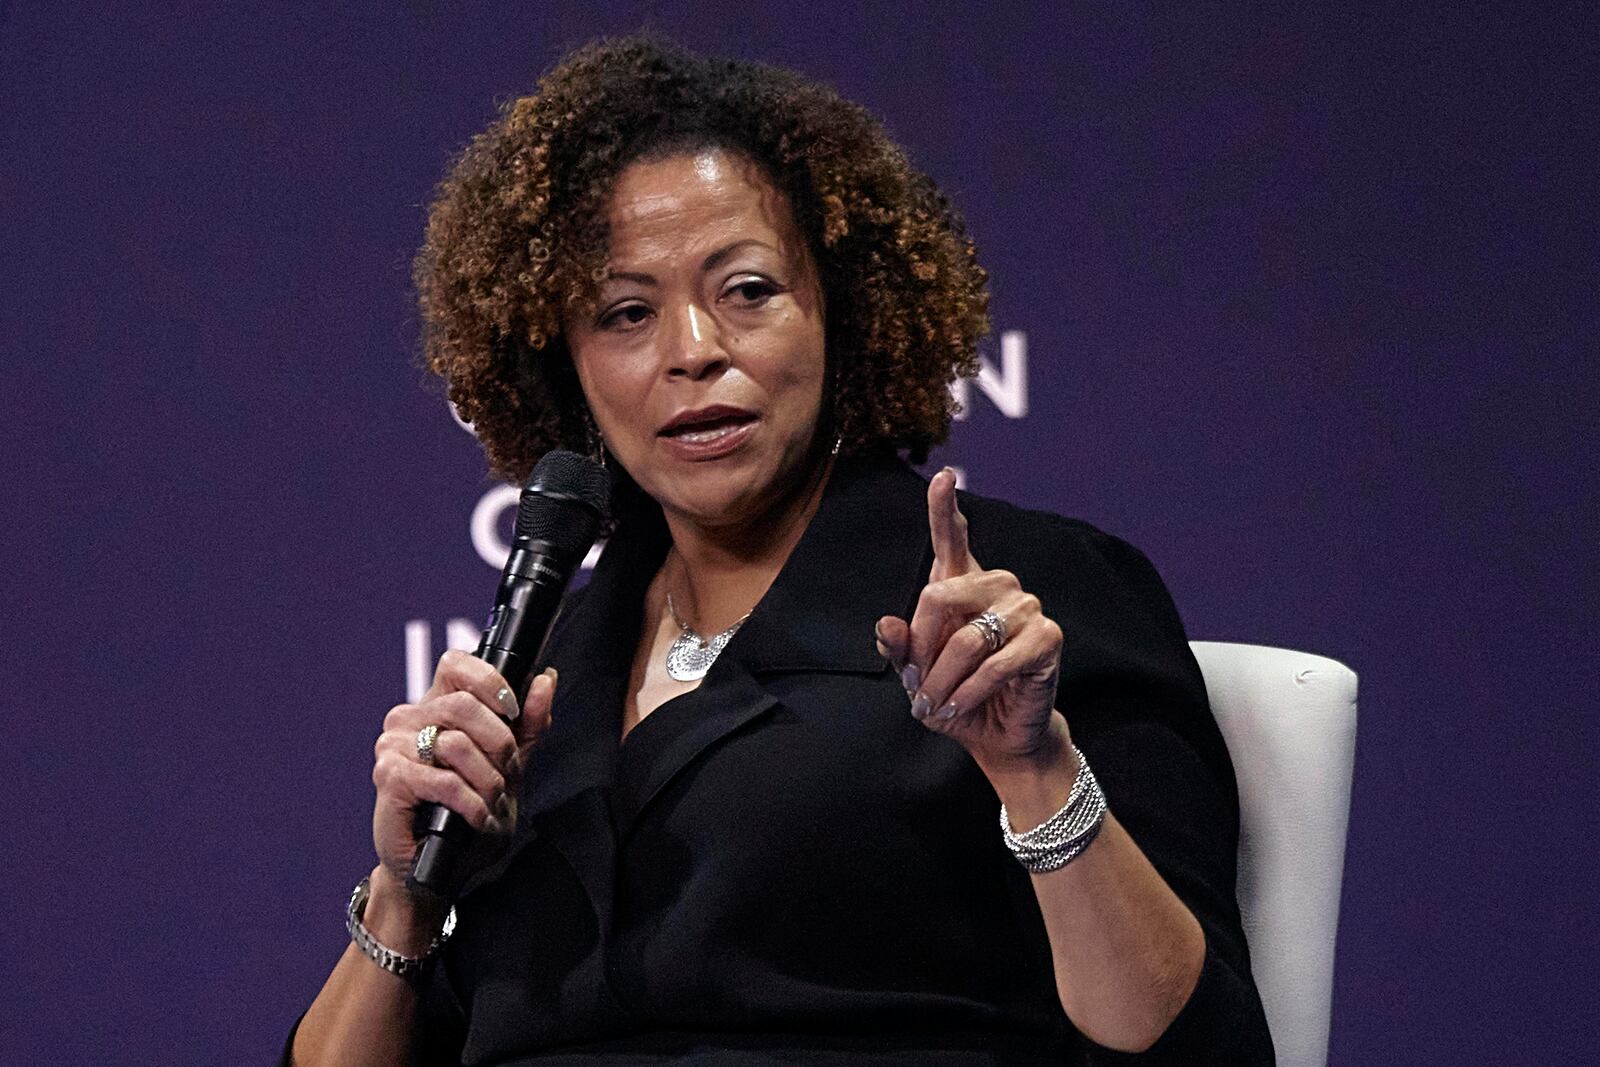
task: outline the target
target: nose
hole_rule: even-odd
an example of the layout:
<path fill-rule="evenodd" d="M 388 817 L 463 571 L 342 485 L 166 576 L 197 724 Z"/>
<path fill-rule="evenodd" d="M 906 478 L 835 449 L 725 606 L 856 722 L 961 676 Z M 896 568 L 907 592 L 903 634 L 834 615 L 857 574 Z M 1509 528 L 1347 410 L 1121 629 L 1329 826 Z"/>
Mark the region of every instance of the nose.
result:
<path fill-rule="evenodd" d="M 720 327 L 715 318 L 692 301 L 683 305 L 678 318 L 678 328 L 669 342 L 670 350 L 667 356 L 667 371 L 670 376 L 686 377 L 692 380 L 702 379 L 726 367 L 729 362 L 729 356 L 721 344 Z"/>

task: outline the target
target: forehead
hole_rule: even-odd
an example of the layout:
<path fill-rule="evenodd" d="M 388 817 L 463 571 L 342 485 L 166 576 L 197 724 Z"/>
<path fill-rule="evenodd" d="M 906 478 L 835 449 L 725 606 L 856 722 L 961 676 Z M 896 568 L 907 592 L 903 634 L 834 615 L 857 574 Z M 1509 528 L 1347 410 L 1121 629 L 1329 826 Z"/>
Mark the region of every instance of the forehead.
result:
<path fill-rule="evenodd" d="M 607 208 L 611 261 L 619 268 L 639 261 L 687 257 L 743 239 L 756 238 L 788 255 L 800 243 L 790 204 L 757 164 L 741 155 L 717 148 L 632 163 L 620 173 Z"/>

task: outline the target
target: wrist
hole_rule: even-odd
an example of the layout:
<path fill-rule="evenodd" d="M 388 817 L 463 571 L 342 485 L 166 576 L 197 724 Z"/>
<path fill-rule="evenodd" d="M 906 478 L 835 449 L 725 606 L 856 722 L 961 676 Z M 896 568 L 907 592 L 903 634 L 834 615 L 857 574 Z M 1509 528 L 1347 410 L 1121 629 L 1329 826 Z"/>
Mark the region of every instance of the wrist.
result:
<path fill-rule="evenodd" d="M 1009 814 L 1014 828 L 1025 830 L 1042 822 L 1061 809 L 1070 795 L 1078 773 L 1078 759 L 1064 716 L 1053 710 L 1049 726 L 1036 746 L 1030 752 L 980 762 L 980 766 Z"/>
<path fill-rule="evenodd" d="M 361 922 L 372 935 L 388 947 L 401 954 L 414 957 L 422 955 L 439 935 L 450 909 L 448 903 L 411 892 L 386 868 L 380 864 L 369 877 L 369 893 Z"/>
<path fill-rule="evenodd" d="M 1039 812 L 1053 804 L 1059 778 L 1055 772 L 1042 777 L 1029 787 L 1013 793 L 1013 801 L 1024 805 L 1017 813 L 1007 804 L 1003 802 L 999 812 L 1000 829 L 1006 845 L 1013 855 L 1030 873 L 1043 875 L 1060 869 L 1082 855 L 1097 839 L 1107 814 L 1105 797 L 1083 754 L 1074 747 L 1068 747 L 1077 765 L 1068 794 L 1059 808 L 1041 818 Z"/>

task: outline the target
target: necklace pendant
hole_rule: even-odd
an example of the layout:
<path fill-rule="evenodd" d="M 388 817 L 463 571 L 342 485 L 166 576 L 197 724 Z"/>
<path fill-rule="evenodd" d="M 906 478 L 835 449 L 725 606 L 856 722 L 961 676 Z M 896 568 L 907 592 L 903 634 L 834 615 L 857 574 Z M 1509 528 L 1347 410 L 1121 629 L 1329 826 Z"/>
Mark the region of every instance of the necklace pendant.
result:
<path fill-rule="evenodd" d="M 673 642 L 669 648 L 665 663 L 669 677 L 679 682 L 698 681 L 705 676 L 718 656 L 753 611 L 748 612 L 727 629 L 709 638 L 703 638 L 679 615 L 669 591 L 666 595 L 666 605 L 674 620 L 682 632 Z"/>
<path fill-rule="evenodd" d="M 696 681 L 703 678 L 731 637 L 731 633 L 719 634 L 704 642 L 691 630 L 677 637 L 670 646 L 666 659 L 666 667 L 669 677 L 681 682 Z"/>

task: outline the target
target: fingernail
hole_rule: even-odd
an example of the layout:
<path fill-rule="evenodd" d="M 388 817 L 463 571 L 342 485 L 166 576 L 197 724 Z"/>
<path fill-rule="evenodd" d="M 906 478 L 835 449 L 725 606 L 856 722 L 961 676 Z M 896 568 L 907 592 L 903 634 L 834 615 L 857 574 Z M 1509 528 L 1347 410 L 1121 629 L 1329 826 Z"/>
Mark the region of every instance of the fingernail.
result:
<path fill-rule="evenodd" d="M 496 692 L 496 700 L 499 706 L 501 717 L 508 719 L 515 719 L 520 713 L 520 708 L 516 700 L 515 694 L 511 688 L 503 686 Z"/>
<path fill-rule="evenodd" d="M 943 720 L 948 720 L 954 717 L 958 708 L 952 703 L 948 703 L 937 712 L 937 718 Z"/>
<path fill-rule="evenodd" d="M 925 694 L 918 693 L 911 702 L 911 712 L 914 717 L 920 720 L 924 719 L 928 714 L 931 707 L 931 702 Z"/>
<path fill-rule="evenodd" d="M 901 678 L 903 686 L 908 694 L 915 693 L 920 683 L 920 672 L 915 664 L 908 664 L 901 672 Z"/>

